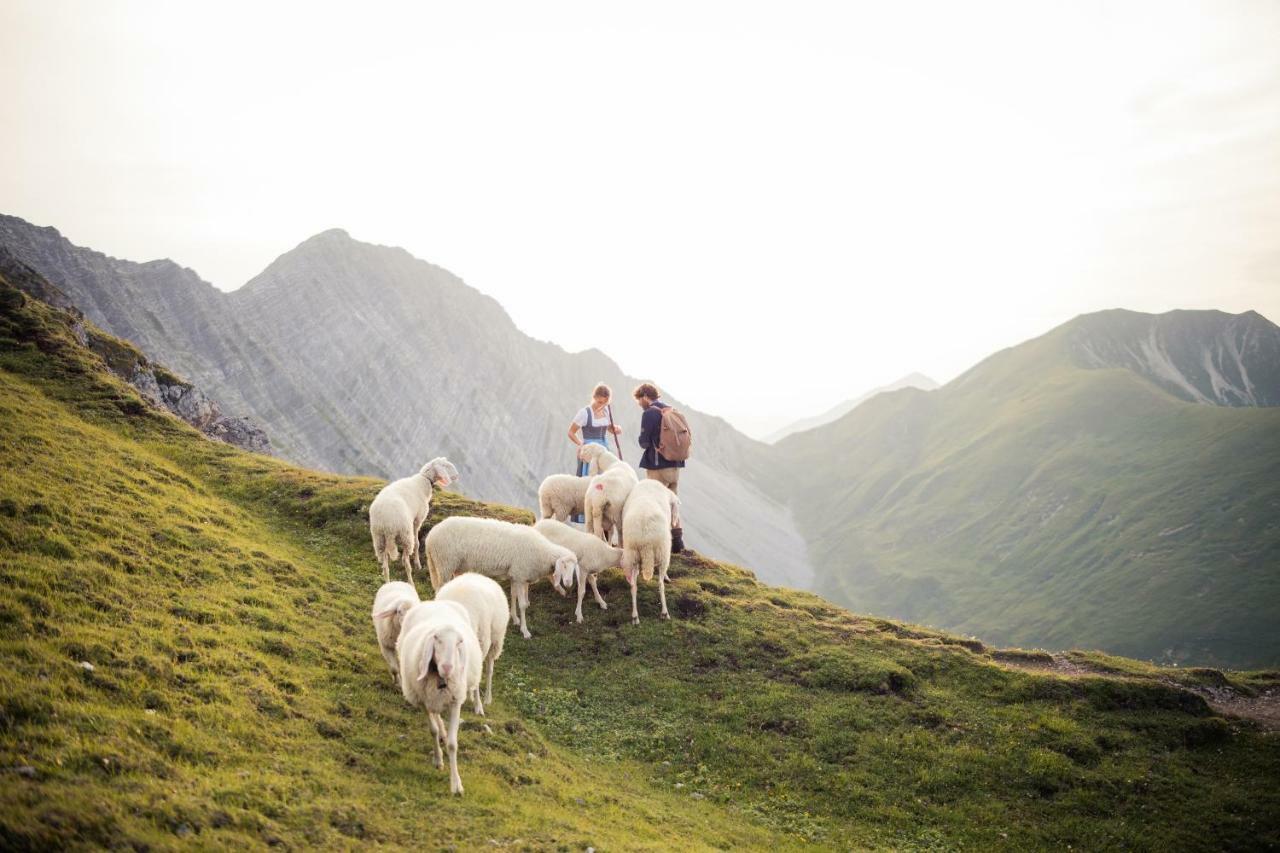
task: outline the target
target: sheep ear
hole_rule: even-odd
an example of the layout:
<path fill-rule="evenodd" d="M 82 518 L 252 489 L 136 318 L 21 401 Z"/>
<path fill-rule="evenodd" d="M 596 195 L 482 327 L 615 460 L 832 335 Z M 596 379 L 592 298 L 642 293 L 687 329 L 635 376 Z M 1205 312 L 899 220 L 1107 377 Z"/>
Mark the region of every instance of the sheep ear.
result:
<path fill-rule="evenodd" d="M 434 655 L 434 648 L 435 638 L 434 634 L 428 634 L 425 638 L 425 644 L 426 648 L 423 656 L 420 662 L 419 672 L 417 680 L 421 682 L 427 678 L 429 668 Z"/>
<path fill-rule="evenodd" d="M 394 608 L 373 613 L 373 619 L 381 619 L 388 618 L 394 615 L 398 612 L 399 608 Z"/>
<path fill-rule="evenodd" d="M 458 670 L 463 673 L 462 680 L 464 686 L 467 680 L 466 676 L 467 668 L 467 652 L 465 640 L 459 639 L 456 646 L 457 654 L 457 660 L 456 665 Z"/>

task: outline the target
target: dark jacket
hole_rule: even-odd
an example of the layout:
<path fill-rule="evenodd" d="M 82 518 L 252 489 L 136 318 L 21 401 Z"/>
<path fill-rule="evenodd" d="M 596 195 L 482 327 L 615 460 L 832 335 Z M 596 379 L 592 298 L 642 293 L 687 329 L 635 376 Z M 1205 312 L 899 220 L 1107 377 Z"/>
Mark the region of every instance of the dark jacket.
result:
<path fill-rule="evenodd" d="M 657 451 L 656 447 L 660 440 L 662 415 L 660 410 L 669 407 L 664 403 L 656 401 L 642 413 L 641 426 L 638 442 L 643 451 L 639 467 L 645 469 L 681 468 L 685 467 L 685 461 L 670 461 L 665 458 Z"/>

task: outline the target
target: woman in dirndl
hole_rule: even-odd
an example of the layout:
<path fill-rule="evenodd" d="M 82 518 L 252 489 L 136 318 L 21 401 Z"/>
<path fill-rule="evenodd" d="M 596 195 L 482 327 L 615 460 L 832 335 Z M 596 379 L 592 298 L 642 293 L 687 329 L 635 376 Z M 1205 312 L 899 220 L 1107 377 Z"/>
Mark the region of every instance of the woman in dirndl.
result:
<path fill-rule="evenodd" d="M 591 403 L 577 412 L 568 429 L 568 435 L 571 441 L 579 447 L 588 442 L 608 447 L 608 438 L 609 434 L 620 435 L 622 429 L 613 423 L 610 409 L 611 389 L 606 384 L 598 384 L 593 391 Z M 576 474 L 580 477 L 588 474 L 588 464 L 578 457 Z M 580 514 L 572 520 L 581 524 L 585 519 Z"/>

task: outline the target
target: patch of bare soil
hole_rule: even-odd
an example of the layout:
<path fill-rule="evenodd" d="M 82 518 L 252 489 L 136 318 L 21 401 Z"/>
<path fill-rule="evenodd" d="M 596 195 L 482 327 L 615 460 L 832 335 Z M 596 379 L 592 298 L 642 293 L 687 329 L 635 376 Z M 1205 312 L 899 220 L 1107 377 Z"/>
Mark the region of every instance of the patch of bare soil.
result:
<path fill-rule="evenodd" d="M 1230 687 L 1189 686 L 1166 679 L 1166 685 L 1200 695 L 1217 713 L 1253 721 L 1266 731 L 1280 733 L 1280 688 L 1274 687 L 1265 689 L 1255 696 L 1245 695 Z M 1079 663 L 1060 653 L 1037 656 L 1004 656 L 997 653 L 995 657 L 999 664 L 1008 668 L 1037 673 L 1050 673 L 1068 677 L 1090 675 L 1129 680 L 1140 680 Z"/>
<path fill-rule="evenodd" d="M 1256 696 L 1245 696 L 1229 688 L 1204 688 L 1193 691 L 1201 694 L 1214 710 L 1222 714 L 1252 720 L 1269 732 L 1280 732 L 1280 688 L 1269 688 L 1261 692 Z"/>

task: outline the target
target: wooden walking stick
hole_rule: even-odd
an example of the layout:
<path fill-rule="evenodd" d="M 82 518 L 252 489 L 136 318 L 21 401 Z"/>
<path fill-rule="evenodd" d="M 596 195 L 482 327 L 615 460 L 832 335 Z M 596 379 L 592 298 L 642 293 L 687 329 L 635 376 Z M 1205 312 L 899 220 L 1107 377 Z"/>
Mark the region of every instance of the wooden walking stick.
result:
<path fill-rule="evenodd" d="M 611 403 L 607 404 L 607 409 L 609 416 L 609 428 L 615 439 L 615 445 L 617 449 L 619 461 L 623 461 L 623 457 L 620 444 L 617 433 L 614 430 L 614 421 L 611 407 Z"/>

